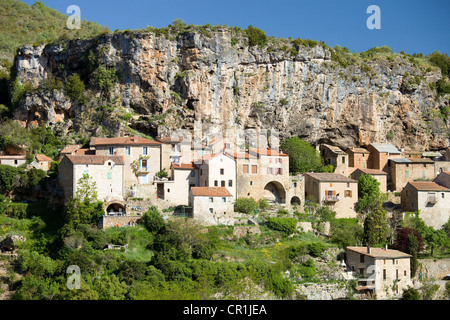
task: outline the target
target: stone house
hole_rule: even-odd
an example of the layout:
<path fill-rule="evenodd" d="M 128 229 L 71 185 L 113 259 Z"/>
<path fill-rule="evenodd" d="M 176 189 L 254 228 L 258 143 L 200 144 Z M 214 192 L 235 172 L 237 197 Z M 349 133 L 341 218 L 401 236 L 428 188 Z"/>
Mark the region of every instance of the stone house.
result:
<path fill-rule="evenodd" d="M 16 167 L 17 167 L 26 163 L 26 156 L 24 155 L 0 155 L 0 164 L 13 166 Z"/>
<path fill-rule="evenodd" d="M 234 198 L 227 188 L 221 187 L 192 187 L 190 191 L 190 203 L 192 207 L 193 218 L 198 220 L 208 225 L 234 225 Z"/>
<path fill-rule="evenodd" d="M 124 165 L 124 183 L 126 190 L 133 190 L 135 197 L 142 197 L 146 198 L 151 189 L 150 187 L 153 183 L 155 176 L 162 170 L 161 153 L 161 142 L 151 140 L 135 136 L 133 137 L 103 138 L 92 137 L 90 144 L 91 148 L 95 148 L 95 154 L 103 156 L 119 156 L 123 157 Z"/>
<path fill-rule="evenodd" d="M 221 153 L 216 153 L 218 154 L 205 155 L 194 161 L 194 163 L 199 167 L 199 186 L 204 187 L 224 187 L 229 191 L 233 198 L 236 198 L 236 169 L 235 160 L 229 155 Z"/>
<path fill-rule="evenodd" d="M 338 147 L 325 144 L 321 144 L 319 148 L 321 156 L 324 159 L 325 165 L 333 165 L 335 168 L 335 173 L 346 175 L 348 174 L 349 162 L 349 155 Z"/>
<path fill-rule="evenodd" d="M 369 168 L 381 170 L 389 173 L 388 164 L 388 160 L 394 158 L 398 158 L 402 157 L 402 152 L 395 147 L 394 145 L 385 143 L 381 144 L 382 143 L 371 143 L 367 148 L 371 155 L 371 165 Z"/>
<path fill-rule="evenodd" d="M 353 148 L 348 148 L 344 151 L 348 154 L 348 157 L 349 167 L 356 168 L 372 168 L 370 152 L 366 149 L 362 148 L 352 147 Z"/>
<path fill-rule="evenodd" d="M 192 160 L 191 142 L 186 139 L 182 137 L 178 138 L 166 137 L 161 137 L 157 136 L 154 140 L 161 143 L 161 151 L 160 155 L 161 159 L 161 167 L 166 170 L 171 177 L 171 167 L 172 163 L 178 165 L 182 163 L 190 163 Z"/>
<path fill-rule="evenodd" d="M 42 154 L 37 154 L 35 157 L 35 161 L 37 162 L 37 166 L 38 168 L 47 172 L 50 170 L 51 163 L 53 160 L 47 156 Z"/>
<path fill-rule="evenodd" d="M 442 184 L 446 175 L 449 180 L 450 173 L 442 173 L 432 182 L 428 181 L 420 182 L 408 182 L 401 194 L 401 203 L 404 211 L 413 212 L 420 210 L 420 216 L 428 226 L 430 226 L 436 229 L 440 229 L 450 218 L 450 182 L 446 186 Z"/>
<path fill-rule="evenodd" d="M 169 179 L 156 179 L 154 183 L 158 186 L 156 190 L 158 199 L 165 201 L 168 206 L 189 205 L 189 194 L 191 188 L 199 186 L 199 171 L 198 166 L 192 163 L 181 163 L 179 164 L 171 163 L 171 174 Z"/>
<path fill-rule="evenodd" d="M 435 168 L 434 161 L 426 158 L 415 159 L 397 158 L 389 159 L 388 166 L 390 170 L 389 172 L 388 189 L 394 191 L 399 192 L 405 187 L 408 182 L 419 180 L 430 180 L 434 179 L 435 175 Z"/>
<path fill-rule="evenodd" d="M 357 290 L 360 292 L 369 292 L 374 298 L 381 299 L 385 299 L 394 296 L 400 296 L 404 290 L 411 286 L 410 261 L 411 255 L 395 250 L 386 248 L 354 247 L 347 247 L 345 253 L 345 261 L 347 266 L 357 280 Z"/>
<path fill-rule="evenodd" d="M 79 155 L 65 155 L 59 165 L 59 184 L 63 190 L 66 200 L 76 195 L 78 180 L 87 174 L 96 184 L 98 199 L 108 205 L 120 204 L 119 205 L 123 211 L 124 207 L 123 203 L 124 199 L 124 158 L 120 156 Z"/>
<path fill-rule="evenodd" d="M 328 205 L 332 210 L 336 212 L 336 218 L 355 218 L 357 215 L 355 208 L 358 198 L 358 182 L 343 175 L 332 173 L 304 173 L 305 181 L 305 197 L 307 200 L 309 196 L 313 196 L 318 203 L 322 205 Z"/>
<path fill-rule="evenodd" d="M 379 186 L 381 193 L 386 193 L 387 191 L 387 173 L 381 170 L 373 169 L 366 169 L 358 168 L 351 174 L 351 178 L 357 181 L 362 174 L 368 174 L 370 175 L 377 180 L 380 184 Z"/>

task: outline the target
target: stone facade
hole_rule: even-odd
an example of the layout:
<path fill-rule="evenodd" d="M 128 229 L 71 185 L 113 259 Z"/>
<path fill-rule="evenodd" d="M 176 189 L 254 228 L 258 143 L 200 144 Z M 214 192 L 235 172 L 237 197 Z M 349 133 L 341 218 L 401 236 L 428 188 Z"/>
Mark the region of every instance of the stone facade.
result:
<path fill-rule="evenodd" d="M 420 210 L 420 216 L 426 224 L 436 229 L 440 229 L 450 218 L 450 189 L 435 182 L 409 182 L 403 190 L 401 194 L 401 202 L 404 211 L 413 212 Z"/>
<path fill-rule="evenodd" d="M 13 166 L 16 167 L 26 163 L 26 157 L 21 155 L 4 155 L 0 156 L 0 164 Z"/>
<path fill-rule="evenodd" d="M 124 163 L 122 157 L 114 156 L 78 156 L 66 155 L 59 164 L 59 183 L 64 192 L 66 200 L 76 195 L 77 183 L 84 175 L 88 175 L 96 183 L 98 199 L 104 201 L 111 201 L 112 199 L 123 200 L 124 196 Z"/>
<path fill-rule="evenodd" d="M 338 174 L 330 173 L 305 173 L 305 197 L 307 200 L 309 195 L 313 196 L 318 203 L 322 205 L 328 205 L 332 210 L 336 212 L 336 218 L 355 218 L 356 216 L 355 206 L 358 200 L 358 185 L 357 181 Z"/>
<path fill-rule="evenodd" d="M 349 167 L 358 168 L 371 168 L 372 166 L 371 160 L 370 153 L 367 149 L 354 147 L 352 148 L 348 148 L 344 151 L 348 154 Z"/>
<path fill-rule="evenodd" d="M 126 215 L 122 216 L 110 216 L 106 215 L 101 217 L 101 219 L 99 223 L 99 228 L 104 229 L 114 227 L 122 227 L 126 225 L 129 226 L 133 226 L 138 223 L 140 223 L 142 216 L 137 216 L 139 215 L 133 216 Z"/>
<path fill-rule="evenodd" d="M 199 166 L 199 186 L 204 187 L 224 187 L 229 191 L 234 198 L 236 198 L 236 165 L 233 158 L 220 152 L 219 154 L 207 155 L 196 160 L 193 162 Z"/>
<path fill-rule="evenodd" d="M 408 182 L 411 182 L 417 180 L 430 180 L 434 179 L 435 175 L 435 168 L 434 161 L 427 159 L 414 159 L 399 158 L 395 159 L 390 159 L 389 164 L 390 170 L 389 174 L 390 180 L 390 184 L 388 181 L 388 189 L 392 191 L 400 192 L 404 188 Z"/>
<path fill-rule="evenodd" d="M 386 193 L 387 191 L 387 173 L 383 171 L 375 169 L 364 169 L 358 168 L 351 174 L 351 178 L 355 180 L 358 180 L 361 175 L 364 174 L 369 174 L 374 178 L 380 183 L 379 188 L 382 193 Z"/>
<path fill-rule="evenodd" d="M 190 202 L 193 209 L 193 218 L 198 220 L 208 225 L 234 225 L 234 199 L 230 192 L 226 188 L 218 187 L 192 187 L 190 194 Z"/>
<path fill-rule="evenodd" d="M 349 155 L 338 147 L 324 144 L 319 147 L 321 156 L 322 156 L 326 165 L 332 164 L 335 168 L 335 173 L 346 175 L 348 174 L 349 162 Z"/>
<path fill-rule="evenodd" d="M 370 152 L 371 162 L 370 160 L 371 165 L 367 168 L 370 168 L 380 170 L 387 172 L 389 172 L 388 165 L 388 160 L 392 158 L 398 158 L 402 156 L 401 151 L 391 144 L 380 144 L 372 143 L 366 148 Z"/>
<path fill-rule="evenodd" d="M 346 262 L 347 266 L 358 280 L 357 290 L 367 290 L 372 291 L 374 297 L 378 299 L 384 299 L 393 296 L 400 296 L 405 288 L 411 286 L 410 267 L 410 260 L 411 256 L 397 250 L 363 247 L 346 247 Z"/>

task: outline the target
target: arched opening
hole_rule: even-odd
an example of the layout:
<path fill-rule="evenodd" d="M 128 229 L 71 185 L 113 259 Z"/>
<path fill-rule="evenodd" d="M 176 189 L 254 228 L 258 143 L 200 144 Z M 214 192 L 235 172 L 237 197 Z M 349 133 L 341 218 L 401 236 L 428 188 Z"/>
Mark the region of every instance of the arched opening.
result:
<path fill-rule="evenodd" d="M 283 186 L 280 182 L 272 181 L 274 182 L 270 182 L 265 186 L 263 195 L 269 202 L 276 203 L 285 203 L 285 191 Z"/>
<path fill-rule="evenodd" d="M 290 205 L 294 205 L 297 206 L 301 204 L 301 201 L 299 197 L 297 196 L 293 196 L 291 199 L 290 203 L 292 204 Z"/>
<path fill-rule="evenodd" d="M 106 211 L 108 215 L 124 215 L 125 213 L 125 206 L 119 203 L 112 203 L 107 207 Z"/>

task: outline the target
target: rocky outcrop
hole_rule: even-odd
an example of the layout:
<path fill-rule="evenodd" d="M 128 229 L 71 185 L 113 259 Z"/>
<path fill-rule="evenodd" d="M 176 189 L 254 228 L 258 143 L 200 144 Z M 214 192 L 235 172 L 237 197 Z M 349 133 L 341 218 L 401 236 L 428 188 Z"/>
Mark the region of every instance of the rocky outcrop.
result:
<path fill-rule="evenodd" d="M 217 126 L 224 130 L 239 125 L 245 128 L 279 129 L 281 137 L 298 136 L 312 144 L 327 143 L 344 147 L 385 141 L 390 133 L 390 142 L 406 150 L 440 149 L 449 145 L 448 128 L 441 118 L 432 115 L 440 105 L 428 84 L 441 78 L 439 70 L 422 68 L 396 54 L 394 60 L 374 59 L 363 65 L 357 63 L 344 67 L 331 59 L 330 49 L 320 45 L 313 47 L 300 46 L 295 54 L 276 49 L 246 46 L 244 41 L 233 41 L 230 30 L 224 29 L 207 34 L 187 32 L 174 37 L 158 36 L 151 32 L 129 32 L 109 34 L 88 40 L 76 40 L 36 47 L 25 46 L 20 49 L 16 60 L 17 73 L 23 83 L 27 82 L 37 85 L 44 79 L 50 77 L 63 78 L 77 72 L 88 85 L 93 78 L 89 61 L 90 54 L 106 67 L 116 69 L 118 78 L 109 98 L 109 103 L 135 115 L 128 123 L 131 127 L 150 135 L 166 133 L 179 128 L 193 129 L 194 120 L 201 120 L 204 127 Z M 41 118 L 48 124 L 71 119 L 76 123 L 85 119 L 81 116 L 83 108 L 54 93 L 29 93 L 21 101 L 15 113 L 16 119 L 29 123 Z M 87 92 L 98 100 L 101 92 L 92 85 Z M 124 128 L 119 126 L 108 133 L 114 135 L 123 134 Z M 410 77 L 416 77 L 420 83 L 409 84 Z M 98 108 L 102 103 L 94 104 L 90 108 Z"/>

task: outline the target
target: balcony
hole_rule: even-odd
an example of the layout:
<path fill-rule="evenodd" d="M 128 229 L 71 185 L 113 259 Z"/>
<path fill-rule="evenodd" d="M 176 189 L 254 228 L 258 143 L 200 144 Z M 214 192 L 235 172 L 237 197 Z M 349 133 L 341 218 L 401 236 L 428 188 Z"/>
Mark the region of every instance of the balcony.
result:
<path fill-rule="evenodd" d="M 334 203 L 339 201 L 341 199 L 337 196 L 327 196 L 325 197 L 324 197 L 323 201 L 326 202 L 334 202 Z"/>

